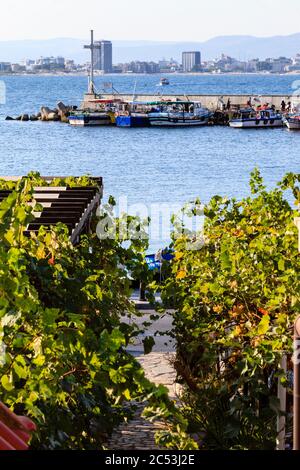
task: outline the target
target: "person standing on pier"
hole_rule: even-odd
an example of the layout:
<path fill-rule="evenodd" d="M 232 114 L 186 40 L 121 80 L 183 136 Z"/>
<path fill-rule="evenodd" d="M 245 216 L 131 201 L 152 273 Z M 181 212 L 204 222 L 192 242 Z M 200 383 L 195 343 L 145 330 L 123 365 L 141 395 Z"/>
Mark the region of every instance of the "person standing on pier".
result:
<path fill-rule="evenodd" d="M 284 112 L 285 112 L 286 108 L 286 104 L 284 100 L 282 100 L 281 105 L 281 111 Z"/>

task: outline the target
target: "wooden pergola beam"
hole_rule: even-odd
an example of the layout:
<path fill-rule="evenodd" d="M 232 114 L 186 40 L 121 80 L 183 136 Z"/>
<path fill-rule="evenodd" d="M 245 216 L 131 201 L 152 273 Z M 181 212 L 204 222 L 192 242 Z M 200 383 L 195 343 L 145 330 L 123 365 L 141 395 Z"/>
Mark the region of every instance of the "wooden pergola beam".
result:
<path fill-rule="evenodd" d="M 90 186 L 63 187 L 49 186 L 34 187 L 33 198 L 35 201 L 43 206 L 43 210 L 34 212 L 35 218 L 26 229 L 25 234 L 29 236 L 31 232 L 37 232 L 41 226 L 47 228 L 60 222 L 64 223 L 68 228 L 72 244 L 77 244 L 85 228 L 89 229 L 91 217 L 96 211 L 101 202 L 103 191 L 103 181 L 101 177 L 90 177 L 94 184 Z M 50 185 L 56 178 L 63 179 L 66 177 L 58 176 L 46 176 L 42 178 Z M 0 190 L 0 202 L 8 197 L 12 190 Z M 3 180 L 10 181 L 17 181 L 22 177 L 2 177 Z M 31 202 L 28 204 L 32 205 L 35 203 Z"/>

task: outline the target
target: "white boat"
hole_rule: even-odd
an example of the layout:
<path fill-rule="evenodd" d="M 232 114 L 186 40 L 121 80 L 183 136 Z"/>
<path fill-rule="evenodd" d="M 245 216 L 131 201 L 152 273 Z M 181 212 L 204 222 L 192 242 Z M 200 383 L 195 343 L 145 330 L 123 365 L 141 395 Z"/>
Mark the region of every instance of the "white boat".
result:
<path fill-rule="evenodd" d="M 75 126 L 94 126 L 109 125 L 113 123 L 109 114 L 110 113 L 104 112 L 82 111 L 77 112 L 73 112 L 69 117 L 69 121 L 70 125 Z"/>
<path fill-rule="evenodd" d="M 207 125 L 211 114 L 209 110 L 205 108 L 203 108 L 199 102 L 179 101 L 172 102 L 167 102 L 155 103 L 156 109 L 151 110 L 148 115 L 150 124 L 150 126 L 165 127 L 191 127 Z"/>
<path fill-rule="evenodd" d="M 268 128 L 283 127 L 283 122 L 282 115 L 271 108 L 263 109 L 255 111 L 254 109 L 250 108 L 248 109 L 241 109 L 237 118 L 232 118 L 229 122 L 230 127 L 237 128 Z"/>
<path fill-rule="evenodd" d="M 163 76 L 160 80 L 160 81 L 159 85 L 162 86 L 169 85 L 170 83 L 168 79 L 167 78 L 163 78 Z"/>
<path fill-rule="evenodd" d="M 300 113 L 296 113 L 298 114 L 293 114 L 285 116 L 283 119 L 284 124 L 291 130 L 300 130 Z"/>

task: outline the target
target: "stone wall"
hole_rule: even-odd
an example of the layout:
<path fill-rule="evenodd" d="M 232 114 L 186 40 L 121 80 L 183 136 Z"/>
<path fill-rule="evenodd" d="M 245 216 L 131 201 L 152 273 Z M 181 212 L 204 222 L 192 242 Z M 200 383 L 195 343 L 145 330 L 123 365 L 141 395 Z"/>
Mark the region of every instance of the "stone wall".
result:
<path fill-rule="evenodd" d="M 196 101 L 200 101 L 203 106 L 213 110 L 218 109 L 218 103 L 220 99 L 226 104 L 229 98 L 231 102 L 234 105 L 246 106 L 247 102 L 249 99 L 250 95 L 178 95 L 165 95 L 161 96 L 157 95 L 139 94 L 135 96 L 135 101 L 157 101 L 161 99 L 167 100 L 165 99 L 175 100 L 176 98 L 184 100 Z M 287 103 L 296 98 L 291 95 L 282 96 L 276 95 L 259 95 L 263 103 L 269 103 L 270 105 L 275 104 L 276 109 L 280 109 L 282 100 L 283 100 Z M 132 101 L 134 95 L 130 94 L 111 95 L 113 94 L 102 94 L 102 97 L 106 99 L 116 98 L 117 97 L 126 101 Z M 86 93 L 82 106 L 85 108 L 93 108 L 92 104 L 88 101 L 94 96 Z M 297 98 L 300 102 L 300 97 Z"/>

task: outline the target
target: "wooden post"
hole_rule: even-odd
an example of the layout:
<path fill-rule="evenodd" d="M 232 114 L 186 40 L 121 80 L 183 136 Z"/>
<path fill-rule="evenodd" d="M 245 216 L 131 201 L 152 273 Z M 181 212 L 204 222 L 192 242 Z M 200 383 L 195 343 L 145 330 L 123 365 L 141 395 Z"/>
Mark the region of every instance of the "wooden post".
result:
<path fill-rule="evenodd" d="M 280 415 L 277 420 L 277 443 L 276 450 L 285 450 L 285 445 L 286 423 L 286 419 L 285 415 Z M 286 388 L 282 384 L 279 378 L 278 383 L 278 397 L 280 404 L 280 412 L 286 413 Z M 287 359 L 286 355 L 283 355 L 280 363 L 280 367 L 286 375 L 287 369 Z"/>
<path fill-rule="evenodd" d="M 293 450 L 300 450 L 300 318 L 299 316 L 295 323 L 294 334 L 294 355 L 293 357 L 294 367 L 293 401 Z"/>
<path fill-rule="evenodd" d="M 293 361 L 294 365 L 293 396 L 293 450 L 300 450 L 300 318 L 299 316 L 295 323 L 294 332 L 294 352 Z M 300 251 L 300 217 L 298 217 L 294 220 L 299 232 L 299 253 Z"/>

